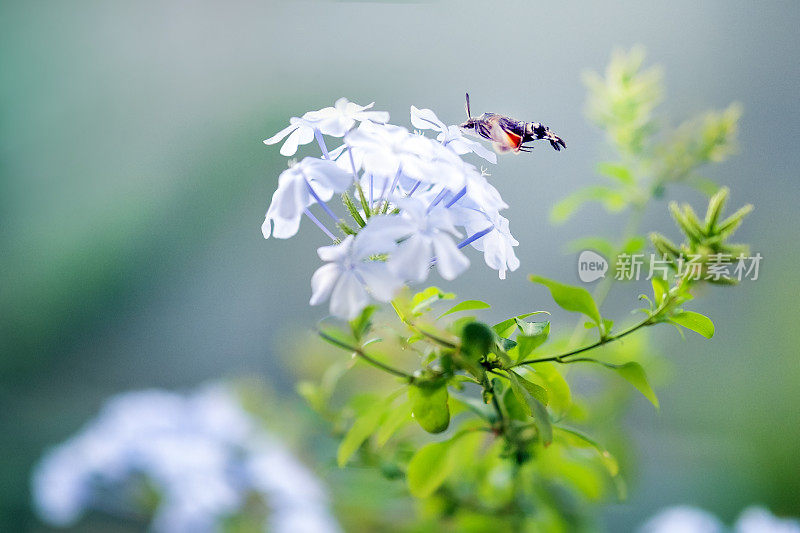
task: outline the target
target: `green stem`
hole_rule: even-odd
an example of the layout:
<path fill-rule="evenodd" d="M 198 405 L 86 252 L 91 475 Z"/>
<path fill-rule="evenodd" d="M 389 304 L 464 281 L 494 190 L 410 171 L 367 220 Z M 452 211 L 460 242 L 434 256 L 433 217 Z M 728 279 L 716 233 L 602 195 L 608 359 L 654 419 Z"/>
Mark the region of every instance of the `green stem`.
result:
<path fill-rule="evenodd" d="M 572 359 L 568 361 L 564 361 L 565 358 L 573 356 L 596 348 L 608 343 L 618 340 L 627 335 L 641 328 L 655 324 L 655 314 L 646 319 L 615 335 L 603 338 L 592 344 L 554 356 L 544 358 L 532 359 L 521 361 L 514 364 L 508 368 L 512 368 L 523 365 L 546 362 L 557 362 L 562 363 L 577 362 L 581 359 Z"/>
<path fill-rule="evenodd" d="M 334 345 L 352 352 L 369 363 L 393 375 L 404 378 L 410 382 L 413 382 L 414 378 L 412 375 L 383 363 L 367 354 L 360 348 L 349 344 L 330 336 L 323 332 L 319 331 L 319 336 Z"/>
<path fill-rule="evenodd" d="M 676 301 L 677 296 L 681 294 L 690 283 L 686 278 L 682 278 L 677 286 L 673 288 L 660 305 L 647 318 L 615 335 L 604 337 L 592 344 L 588 345 L 554 356 L 543 358 L 524 360 L 511 365 L 509 368 L 513 368 L 521 365 L 548 362 L 570 363 L 580 361 L 580 359 L 572 359 L 565 361 L 564 359 L 596 348 L 609 343 L 620 339 L 641 328 L 653 325 L 662 321 L 662 316 L 668 312 Z"/>

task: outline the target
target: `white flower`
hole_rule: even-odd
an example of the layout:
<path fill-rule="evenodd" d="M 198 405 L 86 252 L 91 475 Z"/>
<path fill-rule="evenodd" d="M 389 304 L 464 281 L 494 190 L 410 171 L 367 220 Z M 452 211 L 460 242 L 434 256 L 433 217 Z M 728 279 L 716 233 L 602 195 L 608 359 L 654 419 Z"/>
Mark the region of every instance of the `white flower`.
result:
<path fill-rule="evenodd" d="M 312 517 L 317 531 L 328 533 L 340 531 L 328 509 L 325 492 L 318 480 L 279 443 L 259 427 L 256 421 L 244 411 L 232 391 L 223 385 L 211 385 L 188 397 L 164 391 L 145 391 L 123 394 L 109 400 L 101 413 L 78 434 L 48 453 L 35 468 L 32 479 L 32 492 L 37 513 L 46 523 L 66 527 L 77 522 L 85 511 L 95 509 L 124 516 L 152 512 L 150 530 L 173 533 L 221 531 L 224 519 L 247 511 L 247 502 L 258 496 L 269 507 L 271 530 L 281 533 L 312 531 L 293 528 L 292 523 L 304 524 Z M 157 492 L 158 505 L 155 510 L 145 507 L 137 495 L 150 488 Z"/>
<path fill-rule="evenodd" d="M 308 157 L 281 173 L 277 190 L 274 194 L 262 227 L 263 236 L 268 239 L 272 234 L 277 238 L 288 238 L 296 234 L 305 209 L 319 200 L 324 202 L 331 199 L 334 192 L 341 193 L 349 187 L 353 180 L 352 174 L 348 173 L 337 166 L 334 162 L 322 159 Z"/>
<path fill-rule="evenodd" d="M 280 150 L 281 155 L 290 156 L 295 154 L 299 145 L 304 145 L 312 142 L 315 137 L 315 130 L 323 134 L 335 137 L 343 137 L 345 133 L 353 127 L 356 121 L 371 121 L 385 124 L 389 119 L 389 114 L 381 111 L 366 111 L 373 106 L 374 102 L 366 106 L 360 106 L 341 97 L 335 103 L 334 107 L 328 107 L 315 111 L 310 111 L 304 114 L 302 118 L 294 117 L 290 118 L 290 125 L 263 142 L 268 145 L 274 144 L 289 136 Z"/>
<path fill-rule="evenodd" d="M 332 107 L 328 107 L 315 111 L 307 112 L 302 118 L 313 122 L 315 126 L 321 133 L 335 137 L 342 137 L 358 122 L 367 121 L 377 123 L 386 123 L 389 119 L 389 113 L 382 111 L 367 111 L 374 106 L 374 102 L 364 106 L 350 102 L 345 98 L 339 98 Z"/>
<path fill-rule="evenodd" d="M 437 140 L 460 155 L 468 153 L 474 153 L 480 157 L 494 164 L 498 161 L 496 154 L 485 147 L 479 142 L 468 138 L 464 136 L 461 129 L 456 125 L 446 126 L 436 115 L 431 109 L 419 109 L 412 105 L 411 108 L 411 122 L 414 127 L 418 129 L 428 129 L 438 131 Z"/>
<path fill-rule="evenodd" d="M 508 270 L 513 271 L 519 267 L 520 263 L 513 250 L 519 243 L 510 232 L 508 219 L 496 212 L 487 214 L 474 208 L 467 207 L 457 204 L 451 208 L 459 223 L 465 227 L 469 236 L 483 235 L 469 243 L 474 248 L 484 253 L 484 260 L 489 267 L 498 271 L 500 279 L 505 279 Z"/>
<path fill-rule="evenodd" d="M 280 154 L 288 157 L 293 155 L 297 152 L 298 146 L 311 143 L 315 137 L 315 125 L 310 121 L 296 117 L 290 117 L 290 125 L 269 138 L 262 141 L 267 145 L 271 145 L 279 142 L 288 135 L 288 137 L 280 150 Z"/>
<path fill-rule="evenodd" d="M 765 508 L 755 507 L 749 507 L 742 512 L 737 521 L 734 528 L 735 533 L 800 533 L 800 521 L 793 519 L 785 519 L 779 518 L 773 515 Z"/>
<path fill-rule="evenodd" d="M 701 509 L 689 506 L 676 506 L 660 512 L 639 529 L 637 533 L 723 533 L 725 528 L 721 522 L 713 515 Z"/>
<path fill-rule="evenodd" d="M 372 255 L 389 252 L 395 245 L 394 241 L 367 240 L 363 232 L 356 237 L 349 235 L 339 244 L 318 248 L 319 258 L 329 263 L 317 269 L 312 278 L 312 290 L 311 305 L 318 305 L 330 299 L 330 313 L 337 317 L 349 320 L 353 319 L 370 303 L 370 296 L 380 301 L 390 301 L 402 283 L 388 268 L 385 262 L 368 260 Z"/>
<path fill-rule="evenodd" d="M 345 143 L 349 146 L 356 170 L 363 169 L 366 174 L 391 178 L 401 175 L 420 182 L 439 185 L 458 191 L 466 182 L 465 163 L 452 151 L 433 140 L 420 135 L 411 134 L 407 129 L 392 125 L 381 125 L 365 122 L 345 136 Z M 339 161 L 343 168 L 351 169 L 350 157 L 341 157 Z"/>
<path fill-rule="evenodd" d="M 444 279 L 453 280 L 468 268 L 469 260 L 456 246 L 452 238 L 461 236 L 453 224 L 450 212 L 440 205 L 428 210 L 425 203 L 416 199 L 409 198 L 398 202 L 401 211 L 400 215 L 392 216 L 373 217 L 362 231 L 367 239 L 378 241 L 399 241 L 397 247 L 390 255 L 388 261 L 389 269 L 397 276 L 408 281 L 423 282 L 427 277 L 432 265 L 435 265 L 439 273 Z"/>

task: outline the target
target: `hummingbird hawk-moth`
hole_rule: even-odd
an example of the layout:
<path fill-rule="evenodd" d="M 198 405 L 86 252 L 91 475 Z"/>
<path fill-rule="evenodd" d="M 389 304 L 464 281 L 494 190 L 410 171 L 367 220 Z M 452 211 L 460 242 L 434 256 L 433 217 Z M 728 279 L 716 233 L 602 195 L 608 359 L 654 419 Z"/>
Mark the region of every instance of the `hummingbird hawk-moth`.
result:
<path fill-rule="evenodd" d="M 565 141 L 557 135 L 550 131 L 548 127 L 536 122 L 519 121 L 499 114 L 485 112 L 478 117 L 471 117 L 469 93 L 466 93 L 466 109 L 468 120 L 459 126 L 467 132 L 491 141 L 496 152 L 512 151 L 516 153 L 532 151 L 533 147 L 524 143 L 539 140 L 547 140 L 556 151 L 560 151 L 562 147 L 566 147 Z"/>

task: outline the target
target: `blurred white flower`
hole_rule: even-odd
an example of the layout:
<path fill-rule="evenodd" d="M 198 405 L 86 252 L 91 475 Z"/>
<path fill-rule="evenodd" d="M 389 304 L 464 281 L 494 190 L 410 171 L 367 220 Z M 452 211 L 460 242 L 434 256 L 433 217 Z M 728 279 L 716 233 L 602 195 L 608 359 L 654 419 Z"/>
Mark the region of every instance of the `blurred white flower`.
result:
<path fill-rule="evenodd" d="M 366 239 L 382 241 L 400 241 L 396 248 L 390 255 L 388 261 L 388 268 L 401 279 L 413 282 L 421 282 L 426 279 L 433 264 L 444 279 L 453 280 L 468 268 L 469 260 L 457 247 L 452 238 L 461 236 L 453 224 L 450 212 L 440 205 L 428 210 L 426 203 L 416 199 L 408 198 L 399 201 L 400 214 L 395 216 L 373 217 L 362 231 Z"/>
<path fill-rule="evenodd" d="M 328 207 L 323 203 L 330 200 L 335 192 L 340 193 L 346 190 L 352 183 L 353 179 L 352 175 L 338 167 L 334 162 L 322 159 L 307 157 L 281 173 L 277 189 L 274 194 L 261 229 L 265 239 L 273 235 L 277 238 L 288 238 L 296 234 L 305 209 L 315 203 L 320 203 L 324 209 Z"/>
<path fill-rule="evenodd" d="M 714 515 L 696 507 L 688 506 L 675 506 L 661 511 L 638 529 L 638 533 L 722 533 L 730 531 L 732 533 L 800 533 L 800 521 L 795 519 L 779 518 L 773 515 L 766 508 L 754 506 L 749 507 L 742 512 L 733 527 L 729 529 Z"/>
<path fill-rule="evenodd" d="M 639 529 L 637 533 L 723 533 L 725 529 L 721 521 L 711 514 L 701 509 L 689 506 L 675 506 L 662 511 L 650 519 Z"/>
<path fill-rule="evenodd" d="M 390 301 L 403 282 L 388 269 L 386 262 L 370 260 L 373 255 L 387 252 L 396 246 L 393 240 L 367 239 L 368 235 L 363 232 L 355 237 L 349 235 L 341 243 L 318 248 L 318 256 L 328 263 L 316 270 L 312 277 L 312 294 L 310 305 L 318 305 L 330 299 L 330 313 L 337 317 L 352 321 L 369 303 L 371 297 L 384 302 Z"/>
<path fill-rule="evenodd" d="M 436 115 L 431 109 L 419 109 L 412 105 L 411 108 L 411 122 L 414 127 L 418 129 L 423 129 L 434 130 L 438 132 L 437 140 L 460 155 L 468 153 L 474 153 L 480 157 L 494 164 L 497 162 L 497 155 L 485 147 L 478 141 L 465 137 L 461 129 L 456 125 L 446 126 Z"/>
<path fill-rule="evenodd" d="M 123 394 L 110 399 L 99 416 L 78 434 L 49 452 L 38 464 L 32 476 L 32 490 L 36 512 L 46 522 L 55 526 L 68 526 L 77 522 L 86 511 L 98 510 L 112 514 L 150 516 L 152 530 L 172 533 L 221 531 L 223 520 L 242 511 L 244 503 L 256 495 L 269 509 L 270 531 L 285 533 L 306 532 L 336 532 L 340 529 L 328 510 L 325 492 L 318 480 L 282 446 L 263 430 L 240 406 L 233 392 L 224 385 L 212 385 L 188 397 L 165 391 L 144 391 Z M 157 495 L 156 509 L 146 508 L 137 496 L 154 489 Z M 314 525 L 299 530 L 294 524 L 308 524 Z"/>
<path fill-rule="evenodd" d="M 340 98 L 333 106 L 305 113 L 302 118 L 294 117 L 290 118 L 290 125 L 263 142 L 268 145 L 276 144 L 288 136 L 280 151 L 281 155 L 290 156 L 295 154 L 299 146 L 311 143 L 315 138 L 315 131 L 334 137 L 343 137 L 346 132 L 352 128 L 357 121 L 371 121 L 383 124 L 389 120 L 389 113 L 380 111 L 366 111 L 374 106 L 374 102 L 366 106 L 361 106 L 349 101 L 345 98 Z"/>
<path fill-rule="evenodd" d="M 734 533 L 800 533 L 800 521 L 793 519 L 776 517 L 763 507 L 752 506 L 744 510 L 739 517 L 734 527 Z"/>

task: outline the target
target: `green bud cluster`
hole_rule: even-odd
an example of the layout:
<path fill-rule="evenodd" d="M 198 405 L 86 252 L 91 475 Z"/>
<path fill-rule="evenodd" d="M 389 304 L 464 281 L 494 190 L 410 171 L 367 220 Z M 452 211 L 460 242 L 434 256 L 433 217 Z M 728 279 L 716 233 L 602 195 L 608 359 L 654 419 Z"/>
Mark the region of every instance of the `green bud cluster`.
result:
<path fill-rule="evenodd" d="M 701 264 L 700 279 L 706 278 L 708 267 L 714 257 L 727 256 L 734 260 L 738 257 L 749 254 L 749 246 L 741 244 L 734 244 L 727 242 L 753 208 L 752 204 L 747 204 L 728 217 L 722 220 L 722 214 L 729 195 L 729 189 L 723 186 L 710 198 L 704 219 L 700 219 L 692 207 L 686 203 L 680 205 L 675 202 L 670 203 L 669 210 L 676 224 L 684 235 L 686 240 L 678 246 L 660 233 L 650 233 L 650 239 L 657 252 L 670 262 L 675 271 L 681 270 L 681 261 L 691 257 Z M 723 277 L 718 279 L 708 279 L 709 282 L 720 284 L 735 284 L 735 280 Z"/>

